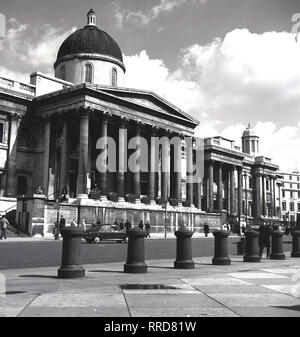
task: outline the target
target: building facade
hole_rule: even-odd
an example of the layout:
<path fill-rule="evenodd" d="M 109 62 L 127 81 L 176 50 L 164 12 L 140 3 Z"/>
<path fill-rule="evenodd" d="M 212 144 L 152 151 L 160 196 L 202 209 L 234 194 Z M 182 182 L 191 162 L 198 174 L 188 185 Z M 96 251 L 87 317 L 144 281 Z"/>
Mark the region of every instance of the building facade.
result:
<path fill-rule="evenodd" d="M 281 172 L 281 208 L 282 214 L 281 218 L 285 221 L 291 223 L 295 223 L 297 219 L 297 213 L 300 213 L 300 175 L 298 171 L 292 172 Z"/>
<path fill-rule="evenodd" d="M 180 109 L 153 92 L 123 87 L 126 69 L 120 47 L 108 34 L 97 27 L 95 13 L 91 10 L 87 15 L 87 25 L 70 35 L 61 45 L 54 66 L 55 77 L 36 72 L 30 75 L 30 85 L 0 77 L 0 206 L 2 212 L 16 208 L 15 219 L 17 227 L 31 234 L 51 235 L 56 219 L 58 210 L 65 215 L 67 222 L 74 218 L 79 221 L 84 217 L 87 223 L 99 218 L 104 224 L 118 218 L 128 218 L 134 223 L 149 220 L 157 232 L 177 230 L 182 223 L 196 231 L 202 231 L 203 223 L 209 223 L 212 228 L 220 228 L 223 221 L 252 222 L 277 220 L 281 203 L 278 182 L 278 167 L 269 158 L 259 155 L 259 138 L 249 124 L 242 137 L 242 148 L 235 146 L 234 142 L 220 137 L 204 139 L 202 173 L 197 180 L 189 180 L 198 164 L 194 131 L 199 122 Z M 112 154 L 116 157 L 115 170 L 109 170 L 109 158 Z M 136 171 L 128 170 L 128 163 L 134 154 Z M 145 154 L 142 145 L 147 147 L 146 165 L 141 159 Z M 106 158 L 101 164 L 104 170 L 99 170 L 99 157 Z M 99 139 L 105 140 L 100 145 Z M 176 138 L 177 144 L 171 143 Z M 153 142 L 154 137 L 159 144 Z"/>

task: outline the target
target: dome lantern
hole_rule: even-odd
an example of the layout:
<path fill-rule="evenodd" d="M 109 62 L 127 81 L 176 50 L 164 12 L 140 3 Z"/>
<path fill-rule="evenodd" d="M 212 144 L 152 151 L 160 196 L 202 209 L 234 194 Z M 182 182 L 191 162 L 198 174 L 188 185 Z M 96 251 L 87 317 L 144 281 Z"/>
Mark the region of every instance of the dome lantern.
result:
<path fill-rule="evenodd" d="M 96 26 L 96 14 L 93 9 L 90 9 L 88 13 L 87 14 L 87 25 L 90 26 Z"/>
<path fill-rule="evenodd" d="M 259 152 L 259 137 L 257 136 L 255 131 L 253 127 L 252 129 L 251 122 L 250 123 L 249 121 L 248 126 L 243 133 L 242 140 L 242 151 L 245 153 L 256 156 Z"/>

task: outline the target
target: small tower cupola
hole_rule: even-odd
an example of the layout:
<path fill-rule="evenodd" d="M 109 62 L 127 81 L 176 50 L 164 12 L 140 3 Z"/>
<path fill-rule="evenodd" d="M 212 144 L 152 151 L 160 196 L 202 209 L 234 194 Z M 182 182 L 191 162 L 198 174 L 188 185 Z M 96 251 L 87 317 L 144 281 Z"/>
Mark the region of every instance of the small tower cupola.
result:
<path fill-rule="evenodd" d="M 96 26 L 96 14 L 93 9 L 90 9 L 88 13 L 87 14 L 87 25 L 90 26 Z"/>
<path fill-rule="evenodd" d="M 245 130 L 242 137 L 242 151 L 245 153 L 256 156 L 259 152 L 259 137 L 257 136 L 255 131 L 253 127 L 252 129 L 251 123 L 249 122 L 248 126 Z"/>

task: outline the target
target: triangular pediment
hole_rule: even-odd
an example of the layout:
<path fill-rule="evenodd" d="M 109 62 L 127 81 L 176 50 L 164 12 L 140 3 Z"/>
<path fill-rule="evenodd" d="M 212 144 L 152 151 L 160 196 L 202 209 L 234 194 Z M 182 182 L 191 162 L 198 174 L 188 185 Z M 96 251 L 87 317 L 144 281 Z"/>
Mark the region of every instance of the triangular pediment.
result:
<path fill-rule="evenodd" d="M 194 118 L 190 116 L 163 98 L 156 94 L 150 91 L 139 90 L 135 89 L 119 88 L 103 87 L 99 87 L 99 91 L 100 90 L 109 94 L 140 106 L 149 108 L 154 110 L 159 111 L 165 114 L 169 114 L 171 116 L 175 116 L 190 123 L 195 123 L 195 127 L 199 122 Z"/>

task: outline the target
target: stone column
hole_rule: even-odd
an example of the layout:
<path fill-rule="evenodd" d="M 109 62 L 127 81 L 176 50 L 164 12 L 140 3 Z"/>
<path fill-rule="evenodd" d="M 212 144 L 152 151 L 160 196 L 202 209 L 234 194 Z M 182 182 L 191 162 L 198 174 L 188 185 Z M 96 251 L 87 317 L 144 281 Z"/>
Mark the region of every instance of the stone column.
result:
<path fill-rule="evenodd" d="M 256 203 L 255 207 L 256 211 L 256 215 L 257 217 L 261 217 L 262 213 L 262 176 L 260 173 L 256 173 L 256 184 L 255 203 Z"/>
<path fill-rule="evenodd" d="M 174 181 L 172 181 L 172 184 L 174 184 L 174 196 L 178 201 L 178 205 L 181 206 L 181 196 L 182 190 L 181 192 L 182 184 L 181 165 L 182 152 L 182 148 L 181 143 L 182 137 L 176 136 L 178 139 L 174 145 L 174 159 L 175 157 L 174 164 L 174 171 L 173 178 L 174 176 Z"/>
<path fill-rule="evenodd" d="M 202 210 L 202 181 L 199 181 L 197 184 L 197 208 L 200 210 Z"/>
<path fill-rule="evenodd" d="M 236 213 L 236 207 L 235 190 L 235 177 L 236 167 L 234 166 L 232 166 L 230 173 L 230 213 L 231 215 L 235 215 Z"/>
<path fill-rule="evenodd" d="M 276 217 L 277 217 L 276 201 L 276 177 L 274 177 L 272 178 L 273 188 L 273 216 Z"/>
<path fill-rule="evenodd" d="M 186 173 L 187 185 L 186 183 L 187 191 L 187 200 L 189 200 L 191 204 L 191 207 L 194 207 L 193 202 L 193 140 L 191 137 L 187 137 L 186 140 Z"/>
<path fill-rule="evenodd" d="M 78 172 L 77 185 L 77 198 L 87 198 L 87 185 L 88 163 L 88 151 L 89 129 L 89 110 L 85 109 L 80 109 L 80 127 L 79 150 Z"/>
<path fill-rule="evenodd" d="M 218 166 L 218 187 L 217 193 L 218 207 L 218 211 L 221 212 L 222 212 L 223 208 L 223 191 L 222 170 L 222 163 L 220 162 Z"/>
<path fill-rule="evenodd" d="M 49 180 L 49 166 L 50 146 L 50 140 L 51 124 L 50 117 L 46 117 L 44 121 L 44 146 L 43 165 L 43 187 L 44 193 L 47 197 L 48 194 Z"/>
<path fill-rule="evenodd" d="M 100 137 L 103 141 L 104 149 L 100 150 L 100 154 L 105 158 L 107 158 L 107 151 L 108 151 L 107 147 L 108 145 L 107 141 L 108 131 L 108 117 L 109 117 L 107 113 L 103 113 L 100 128 Z M 99 172 L 99 179 L 100 199 L 102 201 L 107 201 L 107 160 L 106 163 L 103 163 L 102 172 Z"/>
<path fill-rule="evenodd" d="M 161 196 L 162 200 L 167 202 L 168 200 L 168 181 L 170 169 L 169 153 L 170 147 L 169 142 L 169 138 L 167 142 L 166 140 L 162 142 L 162 154 L 161 158 L 162 164 L 161 169 L 162 167 L 161 174 Z M 163 137 L 168 138 L 168 133 L 166 132 L 163 136 Z"/>
<path fill-rule="evenodd" d="M 63 189 L 67 188 L 68 172 L 68 162 L 67 150 L 68 152 L 67 143 L 68 145 L 67 136 L 67 117 L 65 116 L 64 115 L 63 120 L 62 133 L 60 141 L 61 141 L 60 148 L 60 189 L 59 194 L 61 194 Z"/>
<path fill-rule="evenodd" d="M 209 196 L 208 201 L 208 210 L 210 211 L 214 211 L 214 190 L 213 192 L 214 182 L 213 180 L 214 176 L 214 164 L 213 162 L 209 162 L 208 171 L 208 181 L 209 179 L 208 186 L 208 192 Z"/>
<path fill-rule="evenodd" d="M 6 192 L 6 196 L 11 197 L 17 196 L 16 195 L 16 167 L 17 145 L 17 136 L 21 118 L 22 117 L 17 114 L 11 114 L 10 117 L 10 126 L 9 141 L 9 145 L 7 155 L 7 173 Z"/>
<path fill-rule="evenodd" d="M 240 217 L 243 213 L 243 184 L 242 167 L 238 168 L 238 214 Z"/>
<path fill-rule="evenodd" d="M 119 155 L 119 164 L 117 176 L 117 183 L 118 195 L 119 199 L 118 200 L 119 202 L 123 202 L 125 201 L 124 196 L 124 186 L 125 174 L 125 170 L 127 170 L 127 130 L 126 126 L 127 120 L 123 118 L 121 118 L 119 127 L 119 149 L 118 147 Z"/>
<path fill-rule="evenodd" d="M 267 214 L 266 192 L 266 177 L 264 174 L 262 177 L 262 199 L 263 211 L 263 215 L 266 216 Z"/>
<path fill-rule="evenodd" d="M 148 178 L 149 176 L 148 185 L 148 194 L 150 198 L 150 204 L 156 204 L 155 197 L 156 197 L 155 193 L 156 189 L 156 179 L 158 167 L 158 163 L 159 157 L 157 151 L 157 140 L 158 142 L 157 136 L 158 130 L 156 127 L 152 127 L 151 130 L 150 148 L 149 169 L 149 173 Z"/>
<path fill-rule="evenodd" d="M 140 145 L 141 147 L 140 139 L 142 123 L 138 122 L 136 126 L 136 130 L 135 136 L 137 140 L 136 147 L 137 145 L 136 151 L 137 157 L 136 168 L 136 172 L 133 172 L 133 176 L 134 192 L 136 200 L 136 203 L 140 203 L 141 185 L 141 176 L 140 178 L 141 172 L 140 153 Z"/>

